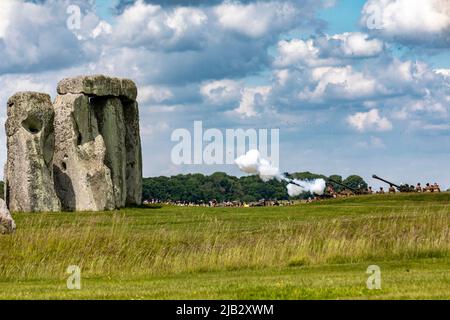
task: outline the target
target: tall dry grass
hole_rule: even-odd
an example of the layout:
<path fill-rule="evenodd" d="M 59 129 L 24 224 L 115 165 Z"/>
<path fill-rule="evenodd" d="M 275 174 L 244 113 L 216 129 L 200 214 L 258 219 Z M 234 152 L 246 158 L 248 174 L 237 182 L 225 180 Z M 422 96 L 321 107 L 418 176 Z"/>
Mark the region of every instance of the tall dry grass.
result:
<path fill-rule="evenodd" d="M 136 224 L 132 217 L 120 213 L 90 216 L 72 222 L 62 221 L 55 216 L 31 215 L 21 219 L 22 224 L 14 236 L 0 238 L 0 281 L 12 280 L 66 278 L 65 270 L 70 265 L 78 265 L 83 269 L 83 277 L 133 276 L 164 275 L 189 272 L 203 272 L 252 268 L 279 267 L 384 260 L 435 257 L 448 257 L 450 252 L 450 239 L 449 234 L 450 212 L 442 209 L 438 212 L 410 212 L 406 212 L 369 216 L 299 221 L 281 220 L 276 223 L 261 224 L 254 228 L 241 228 L 234 223 L 211 217 L 201 217 L 200 222 L 188 228 L 180 227 L 176 219 L 167 224 L 146 226 Z"/>

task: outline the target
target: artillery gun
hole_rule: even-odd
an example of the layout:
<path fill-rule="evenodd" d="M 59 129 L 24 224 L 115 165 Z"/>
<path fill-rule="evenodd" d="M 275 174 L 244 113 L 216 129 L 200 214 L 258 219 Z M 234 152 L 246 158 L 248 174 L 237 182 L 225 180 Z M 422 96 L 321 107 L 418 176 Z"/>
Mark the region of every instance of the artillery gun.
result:
<path fill-rule="evenodd" d="M 340 186 L 350 191 L 351 191 L 356 194 L 359 193 L 359 190 L 356 189 L 342 183 L 329 178 L 328 179 L 327 178 L 328 182 L 328 183 L 332 183 Z"/>
<path fill-rule="evenodd" d="M 327 183 L 332 183 L 340 186 L 344 188 L 347 192 L 344 191 L 339 194 L 347 196 L 354 195 L 359 195 L 368 194 L 368 190 L 358 189 L 354 188 L 342 183 L 329 178 L 326 178 Z M 302 187 L 301 185 L 292 180 L 289 180 L 289 183 L 297 186 Z M 323 198 L 331 197 L 331 195 L 324 194 L 320 196 Z"/>
<path fill-rule="evenodd" d="M 358 189 L 354 188 L 347 185 L 341 182 L 336 181 L 332 179 L 328 178 L 327 181 L 328 183 L 332 183 L 340 186 L 356 195 L 361 195 L 369 193 L 366 191 L 368 190 Z"/>
<path fill-rule="evenodd" d="M 390 185 L 391 188 L 396 188 L 399 192 L 406 193 L 410 193 L 415 192 L 415 190 L 414 186 L 406 184 L 398 185 L 382 178 L 376 175 L 371 176 L 375 179 L 379 180 L 389 185 Z"/>

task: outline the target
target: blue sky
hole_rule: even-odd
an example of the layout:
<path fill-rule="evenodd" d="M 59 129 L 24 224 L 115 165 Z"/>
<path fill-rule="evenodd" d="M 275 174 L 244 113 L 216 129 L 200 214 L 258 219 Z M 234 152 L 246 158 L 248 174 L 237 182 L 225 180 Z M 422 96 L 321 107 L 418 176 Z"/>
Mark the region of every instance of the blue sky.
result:
<path fill-rule="evenodd" d="M 57 82 L 64 77 L 98 73 L 131 78 L 138 83 L 144 158 L 144 176 L 174 175 L 178 173 L 223 171 L 236 175 L 240 174 L 234 165 L 174 165 L 169 156 L 175 144 L 169 137 L 176 128 L 192 129 L 195 120 L 202 120 L 205 128 L 231 129 L 240 128 L 280 128 L 281 171 L 309 171 L 327 174 L 359 174 L 376 187 L 381 186 L 370 178 L 374 173 L 400 183 L 438 182 L 450 189 L 450 172 L 446 170 L 450 154 L 450 0 L 283 0 L 235 1 L 89 0 L 1 0 L 0 7 L 0 104 L 0 125 L 6 120 L 6 101 L 14 92 L 28 90 L 48 92 L 54 97 Z M 71 5 L 79 6 L 82 13 L 79 29 L 68 29 L 66 9 Z M 5 137 L 3 129 L 0 133 L 0 165 L 6 160 Z"/>
<path fill-rule="evenodd" d="M 362 9 L 366 1 L 364 0 L 341 0 L 337 1 L 335 5 L 331 7 L 320 9 L 317 15 L 326 21 L 328 25 L 327 27 L 327 31 L 334 34 L 346 32 L 357 29 Z"/>

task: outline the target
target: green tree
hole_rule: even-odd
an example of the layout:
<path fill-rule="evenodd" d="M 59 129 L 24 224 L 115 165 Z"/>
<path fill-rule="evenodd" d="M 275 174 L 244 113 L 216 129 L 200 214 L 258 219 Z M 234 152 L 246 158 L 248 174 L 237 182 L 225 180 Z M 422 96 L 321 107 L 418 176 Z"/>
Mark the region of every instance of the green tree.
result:
<path fill-rule="evenodd" d="M 355 189 L 359 189 L 364 190 L 368 188 L 368 186 L 366 182 L 365 182 L 363 178 L 357 175 L 351 175 L 345 179 L 343 183 L 346 185 Z"/>
<path fill-rule="evenodd" d="M 3 199 L 4 199 L 4 182 L 2 181 L 0 181 L 0 198 Z"/>
<path fill-rule="evenodd" d="M 328 178 L 330 179 L 340 183 L 343 183 L 343 177 L 339 175 L 332 175 Z M 330 182 L 335 192 L 341 192 L 344 188 L 340 185 L 336 183 Z"/>
<path fill-rule="evenodd" d="M 326 179 L 327 177 L 323 175 L 311 173 L 311 172 L 298 172 L 290 175 L 292 178 L 302 180 L 311 180 L 318 179 L 323 178 L 321 179 Z"/>

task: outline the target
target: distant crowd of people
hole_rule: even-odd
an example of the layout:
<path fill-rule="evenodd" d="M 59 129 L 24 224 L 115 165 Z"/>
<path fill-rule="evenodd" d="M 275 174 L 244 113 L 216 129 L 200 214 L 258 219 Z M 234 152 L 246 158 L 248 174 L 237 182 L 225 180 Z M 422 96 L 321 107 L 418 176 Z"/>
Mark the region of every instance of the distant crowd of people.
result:
<path fill-rule="evenodd" d="M 154 199 L 143 201 L 143 204 L 148 206 L 155 205 L 164 205 L 184 207 L 248 207 L 271 206 L 287 206 L 296 204 L 298 201 L 283 200 L 279 201 L 275 200 L 266 200 L 262 199 L 258 201 L 254 202 L 232 201 L 226 201 L 220 202 L 216 200 L 205 202 L 201 201 L 197 203 L 188 201 L 163 201 Z"/>
<path fill-rule="evenodd" d="M 436 192 L 440 193 L 441 192 L 441 188 L 440 188 L 439 184 L 435 183 L 432 185 L 429 183 L 427 183 L 425 187 L 422 188 L 421 184 L 419 182 L 416 187 L 416 192 Z"/>
<path fill-rule="evenodd" d="M 440 193 L 441 189 L 438 183 L 436 183 L 432 184 L 428 183 L 423 187 L 421 183 L 416 183 L 418 184 L 414 187 L 413 185 L 409 186 L 410 185 L 406 185 L 402 186 L 406 189 L 409 189 L 410 192 L 427 193 Z M 368 193 L 371 194 L 384 194 L 386 193 L 383 187 L 380 187 L 379 191 L 374 192 L 371 186 L 368 189 Z M 396 193 L 397 189 L 393 186 L 391 185 L 388 190 L 388 193 Z"/>

